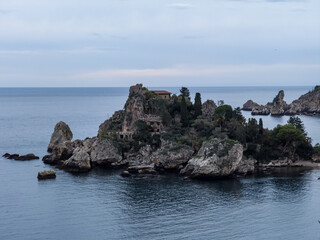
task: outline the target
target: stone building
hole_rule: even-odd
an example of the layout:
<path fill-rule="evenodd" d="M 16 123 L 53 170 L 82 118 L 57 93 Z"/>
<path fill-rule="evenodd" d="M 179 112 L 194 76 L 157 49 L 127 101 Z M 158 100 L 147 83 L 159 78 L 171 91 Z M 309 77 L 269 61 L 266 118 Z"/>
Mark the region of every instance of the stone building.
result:
<path fill-rule="evenodd" d="M 170 99 L 171 92 L 170 92 L 163 90 L 154 90 L 152 91 L 160 97 L 160 98 L 165 99 Z"/>

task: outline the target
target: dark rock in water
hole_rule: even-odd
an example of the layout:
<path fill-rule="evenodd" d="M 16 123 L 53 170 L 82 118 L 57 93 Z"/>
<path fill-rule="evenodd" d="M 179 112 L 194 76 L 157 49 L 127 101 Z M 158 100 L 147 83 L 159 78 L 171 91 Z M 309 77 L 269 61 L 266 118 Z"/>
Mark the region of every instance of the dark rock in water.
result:
<path fill-rule="evenodd" d="M 8 159 L 12 159 L 21 161 L 30 160 L 39 159 L 39 157 L 34 155 L 35 154 L 30 153 L 25 155 L 21 155 L 21 156 L 18 154 L 11 154 L 7 153 L 2 156 Z"/>
<path fill-rule="evenodd" d="M 9 158 L 11 155 L 12 154 L 6 153 L 1 157 Z"/>
<path fill-rule="evenodd" d="M 276 97 L 274 99 L 272 103 L 268 105 L 271 105 L 270 110 L 271 115 L 283 115 L 288 108 L 288 104 L 283 100 L 284 98 L 284 91 L 282 90 L 280 90 Z"/>
<path fill-rule="evenodd" d="M 243 106 L 242 110 L 249 111 L 251 111 L 256 108 L 260 107 L 261 106 L 257 103 L 252 101 L 253 100 L 248 100 Z"/>
<path fill-rule="evenodd" d="M 319 115 L 320 113 L 320 86 L 318 85 L 319 86 L 315 86 L 314 90 L 307 93 L 299 97 L 299 99 L 295 100 L 288 106 L 288 110 L 286 112 L 287 115 L 303 114 L 308 115 Z"/>
<path fill-rule="evenodd" d="M 57 145 L 66 141 L 71 141 L 73 135 L 68 125 L 62 121 L 59 121 L 55 126 L 54 131 L 52 134 L 50 142 L 47 150 L 48 152 L 52 152 L 53 150 Z"/>
<path fill-rule="evenodd" d="M 120 175 L 123 177 L 129 177 L 132 175 L 128 172 L 130 171 L 123 170 L 125 171 L 122 171 Z"/>
<path fill-rule="evenodd" d="M 270 113 L 274 116 L 279 115 L 294 115 L 298 114 L 311 115 L 320 115 L 320 86 L 316 86 L 313 91 L 309 91 L 309 92 L 299 97 L 299 99 L 295 100 L 290 104 L 287 104 L 284 100 L 284 91 L 282 90 L 277 94 L 273 101 L 268 103 L 265 105 L 259 105 L 251 100 L 247 101 L 243 106 L 243 110 L 251 110 L 253 115 L 269 115 Z"/>
<path fill-rule="evenodd" d="M 19 156 L 19 154 L 12 154 L 6 153 L 2 156 L 8 159 L 15 159 L 16 160 Z"/>
<path fill-rule="evenodd" d="M 38 173 L 38 179 L 40 180 L 51 179 L 56 178 L 56 174 L 55 170 L 47 170 L 39 172 Z"/>
<path fill-rule="evenodd" d="M 154 175 L 159 173 L 155 170 L 151 168 L 146 168 L 138 170 L 138 174 L 149 174 Z"/>
<path fill-rule="evenodd" d="M 34 155 L 35 154 L 30 153 L 28 154 L 19 156 L 19 157 L 14 160 L 26 161 L 24 160 L 30 160 L 39 159 L 39 157 Z"/>

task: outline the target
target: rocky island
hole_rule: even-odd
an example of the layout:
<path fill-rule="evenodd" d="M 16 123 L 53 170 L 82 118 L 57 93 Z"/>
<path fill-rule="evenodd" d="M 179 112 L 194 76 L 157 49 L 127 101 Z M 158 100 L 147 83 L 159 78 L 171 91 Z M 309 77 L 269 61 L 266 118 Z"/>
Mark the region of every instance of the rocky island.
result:
<path fill-rule="evenodd" d="M 303 95 L 298 99 L 293 101 L 291 104 L 287 104 L 284 100 L 284 91 L 281 89 L 272 102 L 270 102 L 265 105 L 260 105 L 252 100 L 248 100 L 243 106 L 242 110 L 251 111 L 252 115 L 297 115 L 320 115 L 320 86 L 318 85 L 311 91 Z"/>
<path fill-rule="evenodd" d="M 188 88 L 182 87 L 179 96 L 163 90 L 153 91 L 139 84 L 130 87 L 129 96 L 122 110 L 116 111 L 111 118 L 101 124 L 96 137 L 72 141 L 72 131 L 66 123 L 60 122 L 56 124 L 47 150 L 50 154 L 43 157 L 43 162 L 71 172 L 86 172 L 96 167 L 111 168 L 123 168 L 122 176 L 129 176 L 133 174 L 156 174 L 168 171 L 175 172 L 180 175 L 192 178 L 219 178 L 249 175 L 262 166 L 275 166 L 280 160 L 282 165 L 292 165 L 300 160 L 311 160 L 314 155 L 320 152 L 318 146 L 312 146 L 304 131 L 303 125 L 299 118 L 292 118 L 287 125 L 279 126 L 272 130 L 264 129 L 262 119 L 258 122 L 254 119 L 245 120 L 241 113 L 240 108 L 233 109 L 228 105 L 217 106 L 213 100 L 208 100 L 202 103 L 200 93 L 196 93 L 194 103 L 190 100 L 190 94 Z M 276 106 L 283 105 L 284 111 L 288 108 L 282 101 L 282 93 L 278 97 L 275 102 Z"/>

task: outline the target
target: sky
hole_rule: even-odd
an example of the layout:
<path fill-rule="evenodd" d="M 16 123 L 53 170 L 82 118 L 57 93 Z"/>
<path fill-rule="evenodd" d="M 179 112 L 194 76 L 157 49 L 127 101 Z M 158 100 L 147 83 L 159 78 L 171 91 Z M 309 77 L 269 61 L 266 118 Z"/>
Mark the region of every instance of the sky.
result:
<path fill-rule="evenodd" d="M 147 86 L 264 86 L 305 85 L 313 86 L 320 83 L 320 0 L 180 0 L 62 0 L 0 0 L 0 87 L 107 87 L 126 86 L 141 82 Z"/>

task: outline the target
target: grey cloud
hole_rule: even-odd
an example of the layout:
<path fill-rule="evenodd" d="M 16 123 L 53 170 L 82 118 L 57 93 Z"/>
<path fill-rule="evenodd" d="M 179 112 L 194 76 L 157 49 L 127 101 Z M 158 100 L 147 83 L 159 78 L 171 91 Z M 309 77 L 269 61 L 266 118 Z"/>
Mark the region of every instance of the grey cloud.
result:
<path fill-rule="evenodd" d="M 180 10 L 184 10 L 188 9 L 192 7 L 192 5 L 187 3 L 173 3 L 168 5 L 170 6 L 168 7 L 174 8 Z"/>

